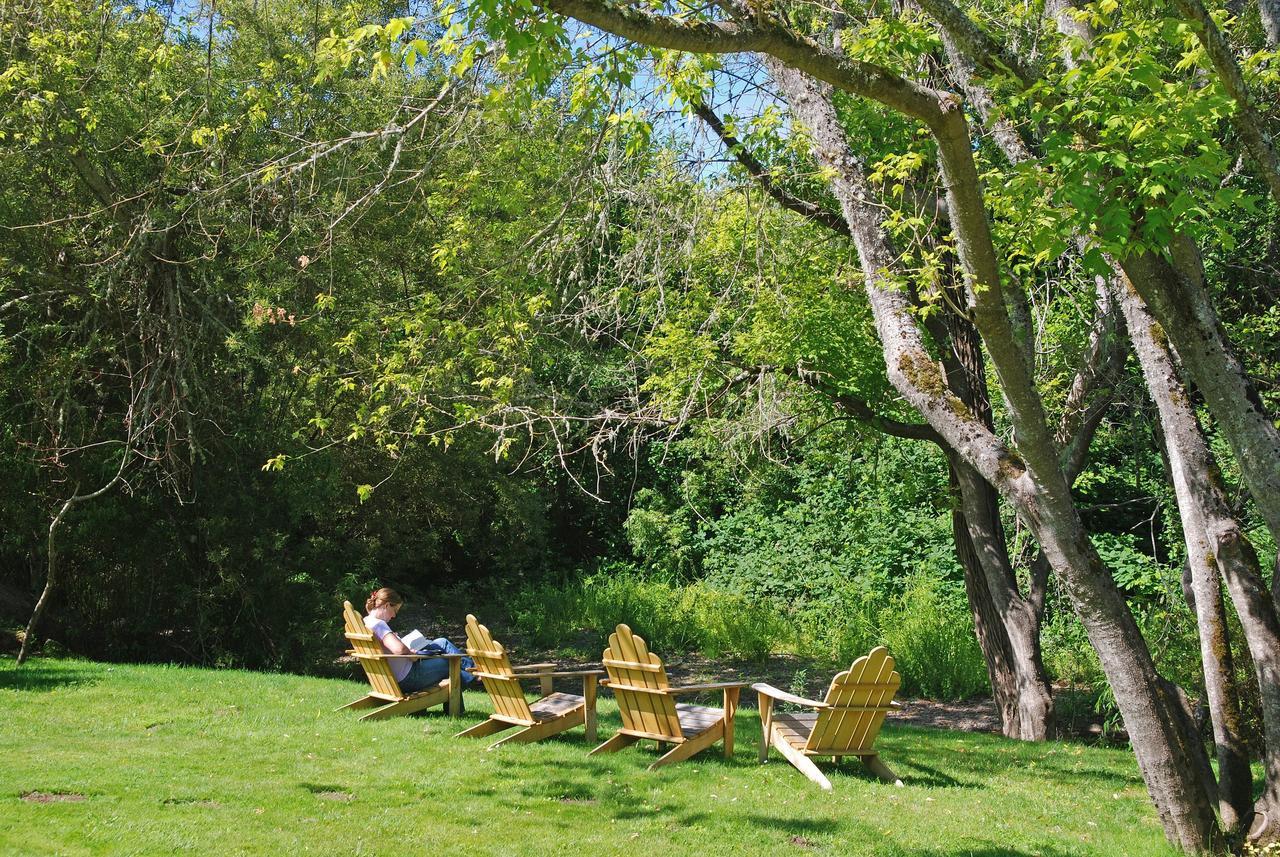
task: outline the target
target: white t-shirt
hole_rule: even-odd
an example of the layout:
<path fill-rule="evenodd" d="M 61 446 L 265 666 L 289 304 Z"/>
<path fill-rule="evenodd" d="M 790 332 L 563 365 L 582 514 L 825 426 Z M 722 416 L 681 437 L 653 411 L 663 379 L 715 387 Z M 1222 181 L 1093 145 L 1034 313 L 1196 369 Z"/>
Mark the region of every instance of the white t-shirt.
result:
<path fill-rule="evenodd" d="M 391 629 L 387 623 L 370 615 L 366 615 L 363 622 L 380 643 L 387 634 L 392 633 Z M 388 661 L 391 667 L 392 672 L 397 682 L 402 681 L 410 671 L 413 661 L 406 658 L 393 658 Z M 384 643 L 383 650 L 389 652 Z"/>

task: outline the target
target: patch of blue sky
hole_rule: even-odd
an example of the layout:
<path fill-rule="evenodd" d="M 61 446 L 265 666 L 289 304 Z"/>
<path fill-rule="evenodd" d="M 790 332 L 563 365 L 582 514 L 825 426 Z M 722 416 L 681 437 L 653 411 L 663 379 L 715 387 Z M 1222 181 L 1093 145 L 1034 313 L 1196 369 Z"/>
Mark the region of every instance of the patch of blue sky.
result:
<path fill-rule="evenodd" d="M 675 96 L 650 59 L 641 59 L 629 87 L 616 93 L 616 112 L 633 111 L 651 124 L 653 140 L 677 153 L 684 168 L 708 183 L 723 177 L 733 160 L 718 137 Z M 769 77 L 757 59 L 749 55 L 723 55 L 718 69 L 710 74 L 711 86 L 704 94 L 705 103 L 722 118 L 732 117 L 740 127 L 749 124 L 770 107 L 782 106 L 770 83 Z M 203 43 L 217 30 L 216 25 L 227 5 L 219 6 L 218 0 L 138 0 L 128 5 L 166 15 L 177 37 L 193 38 Z M 626 42 L 570 19 L 566 25 L 567 36 L 585 57 L 602 57 L 625 46 Z M 406 16 L 418 21 L 417 29 L 433 41 L 443 30 L 438 18 L 440 6 L 435 0 L 407 0 L 385 8 L 385 17 Z M 419 73 L 426 73 L 433 64 L 421 65 Z M 277 0 L 257 0 L 265 7 Z M 673 6 L 667 12 L 680 11 Z"/>

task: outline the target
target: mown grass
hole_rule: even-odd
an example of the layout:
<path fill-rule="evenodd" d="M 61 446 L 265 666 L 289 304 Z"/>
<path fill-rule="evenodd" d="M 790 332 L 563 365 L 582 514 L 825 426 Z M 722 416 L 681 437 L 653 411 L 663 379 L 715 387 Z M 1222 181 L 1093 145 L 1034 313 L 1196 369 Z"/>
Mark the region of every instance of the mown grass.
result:
<path fill-rule="evenodd" d="M 652 774 L 643 769 L 654 757 L 652 746 L 589 759 L 581 734 L 486 753 L 484 743 L 451 738 L 453 732 L 480 719 L 490 706 L 482 693 L 467 692 L 468 716 L 457 722 L 438 714 L 359 724 L 352 713 L 331 710 L 362 693 L 356 681 L 174 667 L 109 665 L 77 660 L 37 660 L 16 671 L 11 658 L 0 662 L 0 848 L 2 854 L 419 854 L 671 854 L 1012 855 L 1170 855 L 1130 753 L 1068 744 L 1027 745 L 987 736 L 889 726 L 880 739 L 883 756 L 908 784 L 897 790 L 866 777 L 856 762 L 843 763 L 832 794 L 822 793 L 776 757 L 763 768 L 755 763 L 760 724 L 753 709 L 739 712 L 737 756 L 728 762 L 715 752 Z M 602 736 L 619 722 L 607 694 L 601 705 Z M 83 796 L 83 800 L 31 801 L 31 794 Z"/>

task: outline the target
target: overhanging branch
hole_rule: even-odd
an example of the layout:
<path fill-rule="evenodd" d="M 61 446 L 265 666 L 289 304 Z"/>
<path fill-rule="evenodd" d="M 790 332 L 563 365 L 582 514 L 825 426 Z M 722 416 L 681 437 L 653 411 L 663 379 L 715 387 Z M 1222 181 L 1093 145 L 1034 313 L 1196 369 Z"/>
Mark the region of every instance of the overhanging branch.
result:
<path fill-rule="evenodd" d="M 758 19 L 750 24 L 744 22 L 680 20 L 670 16 L 657 15 L 609 0 L 542 0 L 541 6 L 615 35 L 652 46 L 703 54 L 758 53 L 770 55 L 793 67 L 842 90 L 875 100 L 936 127 L 950 100 L 949 96 L 908 80 L 880 65 L 851 59 L 772 22 Z"/>
<path fill-rule="evenodd" d="M 742 165 L 767 194 L 783 207 L 820 224 L 846 237 L 850 236 L 848 225 L 840 215 L 811 200 L 804 199 L 786 190 L 774 178 L 770 170 L 756 158 L 734 135 L 730 133 L 721 119 L 704 101 L 691 102 L 691 109 L 716 133 L 728 150 Z"/>

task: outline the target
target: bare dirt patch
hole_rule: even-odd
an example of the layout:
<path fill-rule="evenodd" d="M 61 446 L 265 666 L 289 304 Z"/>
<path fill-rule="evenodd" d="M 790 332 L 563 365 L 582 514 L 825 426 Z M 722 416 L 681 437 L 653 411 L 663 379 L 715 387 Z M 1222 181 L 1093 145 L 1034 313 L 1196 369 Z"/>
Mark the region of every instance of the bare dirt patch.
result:
<path fill-rule="evenodd" d="M 20 799 L 25 802 L 43 804 L 69 802 L 81 802 L 87 800 L 86 796 L 82 794 L 69 792 L 57 792 L 29 791 L 21 794 Z"/>
<path fill-rule="evenodd" d="M 167 798 L 162 801 L 165 805 L 172 805 L 193 806 L 203 808 L 218 808 L 223 805 L 216 800 L 192 798 Z"/>

